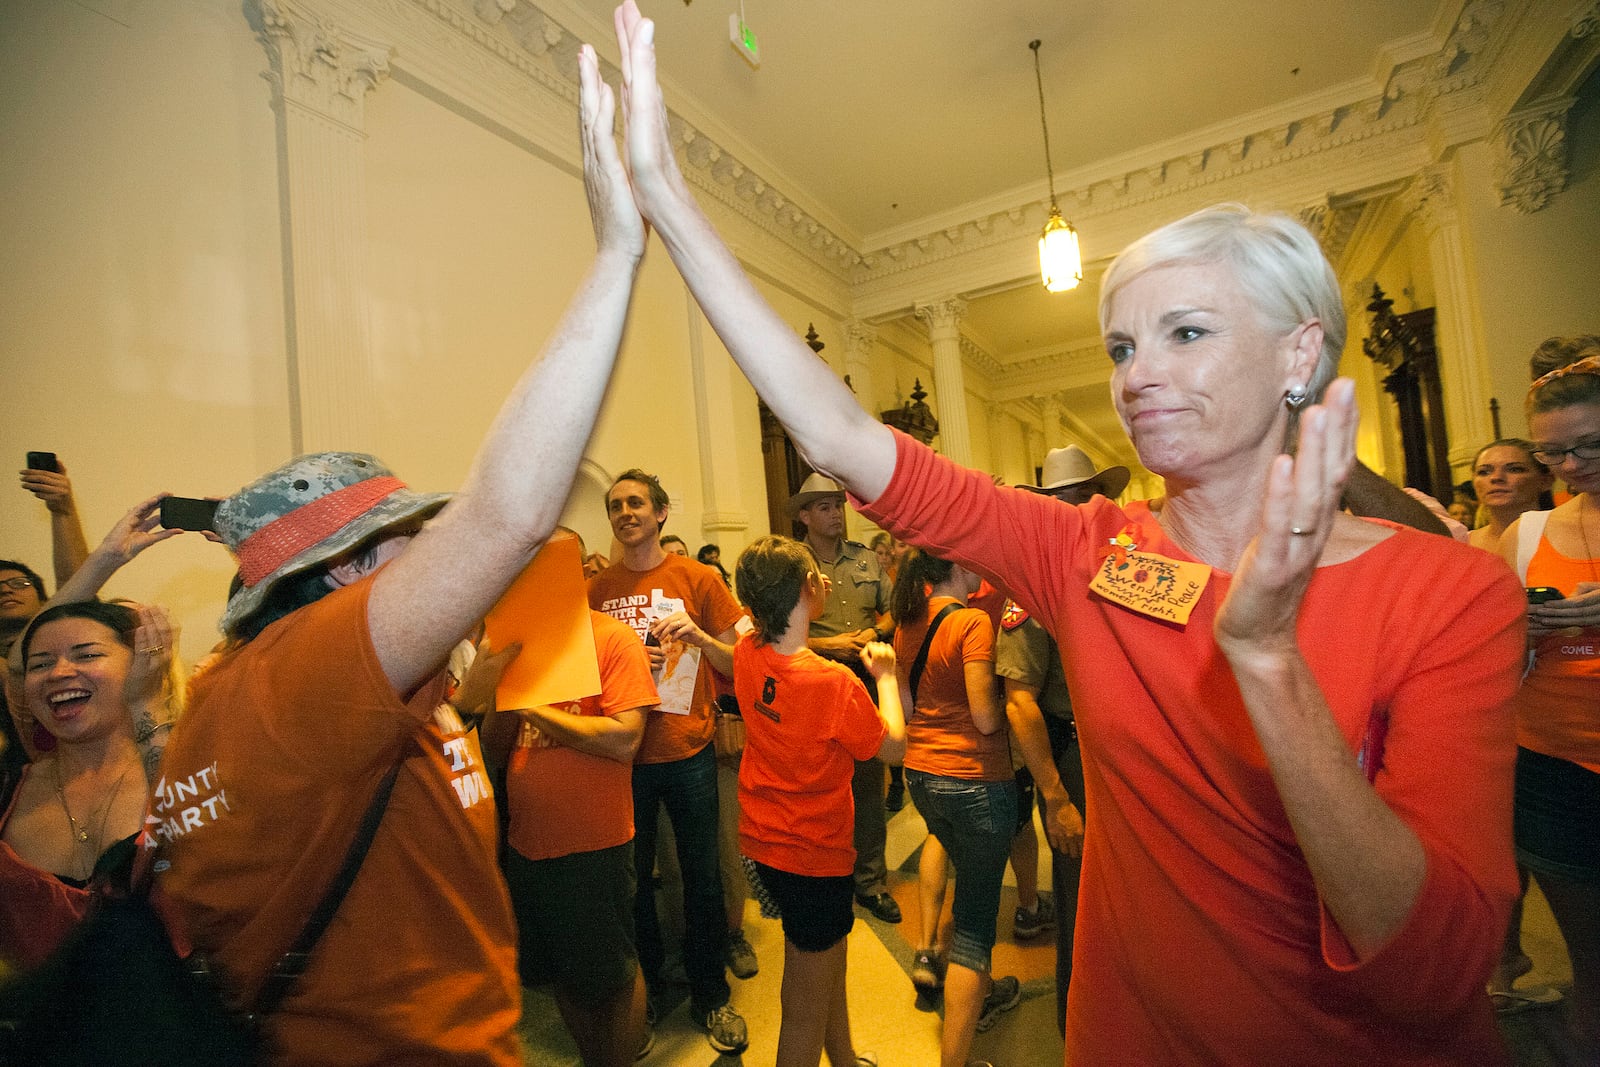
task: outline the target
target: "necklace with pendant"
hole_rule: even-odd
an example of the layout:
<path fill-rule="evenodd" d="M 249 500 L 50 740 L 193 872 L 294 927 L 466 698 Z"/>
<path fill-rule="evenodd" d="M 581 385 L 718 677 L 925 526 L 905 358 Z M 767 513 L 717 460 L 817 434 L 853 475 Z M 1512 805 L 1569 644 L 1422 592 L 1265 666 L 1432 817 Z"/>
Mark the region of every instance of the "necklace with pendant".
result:
<path fill-rule="evenodd" d="M 54 759 L 55 783 L 58 798 L 68 821 L 71 835 L 75 843 L 74 848 L 75 854 L 83 846 L 88 846 L 82 862 L 86 868 L 84 877 L 91 873 L 98 858 L 99 846 L 103 844 L 104 833 L 110 810 L 119 794 L 131 768 L 124 769 L 98 812 L 89 816 L 82 824 L 72 813 L 66 797 L 60 757 Z M 88 825 L 94 822 L 97 815 L 99 822 L 98 828 L 92 840 Z"/>

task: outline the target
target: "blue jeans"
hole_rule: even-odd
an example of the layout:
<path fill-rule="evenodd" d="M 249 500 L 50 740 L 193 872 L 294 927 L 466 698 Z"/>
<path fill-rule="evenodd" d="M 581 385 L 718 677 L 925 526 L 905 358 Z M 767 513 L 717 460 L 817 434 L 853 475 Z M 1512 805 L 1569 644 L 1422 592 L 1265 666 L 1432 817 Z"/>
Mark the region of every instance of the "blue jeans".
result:
<path fill-rule="evenodd" d="M 1015 780 L 983 781 L 946 777 L 906 768 L 904 781 L 929 830 L 944 847 L 955 870 L 951 947 L 948 961 L 980 973 L 989 972 L 1004 873 L 1016 824 L 1017 790 Z"/>
<path fill-rule="evenodd" d="M 690 985 L 691 1007 L 697 1018 L 727 1003 L 731 992 L 725 974 L 727 923 L 719 866 L 718 829 L 717 762 L 710 743 L 694 755 L 678 761 L 634 765 L 632 779 L 635 828 L 635 863 L 640 885 L 635 901 L 635 924 L 640 965 L 651 993 L 658 989 L 665 955 L 654 890 L 658 810 L 664 804 L 672 827 L 683 881 L 685 920 L 684 963 Z"/>

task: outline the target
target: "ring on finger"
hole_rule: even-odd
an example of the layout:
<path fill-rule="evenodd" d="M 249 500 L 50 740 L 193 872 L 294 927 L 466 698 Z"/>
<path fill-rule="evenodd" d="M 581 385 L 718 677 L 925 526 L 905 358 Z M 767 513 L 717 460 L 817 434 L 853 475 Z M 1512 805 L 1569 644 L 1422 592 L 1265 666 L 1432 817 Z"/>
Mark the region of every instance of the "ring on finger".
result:
<path fill-rule="evenodd" d="M 158 645 L 142 648 L 138 650 L 141 654 L 154 654 L 163 651 L 165 645 Z"/>
<path fill-rule="evenodd" d="M 1309 536 L 1316 533 L 1316 526 L 1310 526 L 1302 527 L 1300 526 L 1291 526 L 1290 533 L 1295 536 Z"/>

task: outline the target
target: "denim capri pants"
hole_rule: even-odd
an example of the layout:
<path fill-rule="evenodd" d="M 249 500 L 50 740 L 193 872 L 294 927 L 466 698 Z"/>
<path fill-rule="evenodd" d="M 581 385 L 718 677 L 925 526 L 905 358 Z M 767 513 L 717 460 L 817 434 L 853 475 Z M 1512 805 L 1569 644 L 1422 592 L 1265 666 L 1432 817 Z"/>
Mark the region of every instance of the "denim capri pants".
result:
<path fill-rule="evenodd" d="M 904 780 L 928 828 L 944 847 L 955 869 L 952 936 L 949 961 L 982 974 L 988 973 L 995 939 L 1003 878 L 1017 821 L 1017 788 L 1015 780 L 985 781 L 934 775 L 907 767 Z"/>

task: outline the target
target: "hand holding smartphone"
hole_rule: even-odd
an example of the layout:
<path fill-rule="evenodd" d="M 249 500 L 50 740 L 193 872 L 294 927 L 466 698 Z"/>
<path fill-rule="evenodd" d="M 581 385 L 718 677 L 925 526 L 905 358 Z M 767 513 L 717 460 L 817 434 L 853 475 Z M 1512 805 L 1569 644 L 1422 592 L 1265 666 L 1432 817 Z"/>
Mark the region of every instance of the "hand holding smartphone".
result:
<path fill-rule="evenodd" d="M 179 529 L 189 531 L 214 531 L 214 519 L 219 501 L 199 498 L 165 497 L 159 503 L 159 522 L 164 529 Z"/>
<path fill-rule="evenodd" d="M 1564 599 L 1563 594 L 1556 587 L 1541 586 L 1537 587 L 1527 587 L 1526 591 L 1528 603 L 1531 605 L 1547 603 L 1553 601 Z"/>
<path fill-rule="evenodd" d="M 28 451 L 26 455 L 26 470 L 39 470 L 51 472 L 60 472 L 60 466 L 56 453 L 43 451 Z"/>

